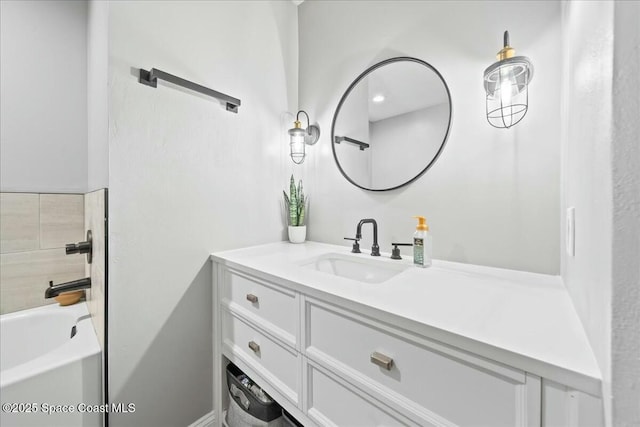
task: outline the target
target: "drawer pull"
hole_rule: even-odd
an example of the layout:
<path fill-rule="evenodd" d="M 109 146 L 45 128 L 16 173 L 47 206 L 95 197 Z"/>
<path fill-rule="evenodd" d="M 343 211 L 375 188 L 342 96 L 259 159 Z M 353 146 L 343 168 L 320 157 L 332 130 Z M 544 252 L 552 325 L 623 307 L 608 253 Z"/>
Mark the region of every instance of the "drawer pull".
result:
<path fill-rule="evenodd" d="M 248 344 L 249 348 L 255 353 L 258 353 L 260 350 L 260 345 L 253 341 L 250 341 Z"/>
<path fill-rule="evenodd" d="M 247 294 L 246 297 L 246 299 L 252 303 L 257 303 L 258 301 L 258 297 L 255 295 L 251 294 Z"/>
<path fill-rule="evenodd" d="M 391 370 L 391 369 L 393 365 L 393 359 L 383 354 L 377 352 L 373 352 L 370 357 L 370 361 L 375 364 L 387 370 Z"/>

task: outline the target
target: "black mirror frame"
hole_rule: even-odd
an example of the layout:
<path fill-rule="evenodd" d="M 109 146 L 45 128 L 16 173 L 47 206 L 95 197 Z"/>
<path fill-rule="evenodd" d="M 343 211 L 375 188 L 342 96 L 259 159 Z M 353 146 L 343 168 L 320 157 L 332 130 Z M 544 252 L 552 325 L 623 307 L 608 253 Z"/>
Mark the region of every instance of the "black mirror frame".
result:
<path fill-rule="evenodd" d="M 452 119 L 452 103 L 450 91 L 446 82 L 438 70 L 428 63 L 419 59 L 411 57 L 394 57 L 382 61 L 375 64 L 367 69 L 356 78 L 349 86 L 341 98 L 338 104 L 333 117 L 331 128 L 331 143 L 333 155 L 336 164 L 341 173 L 347 181 L 359 188 L 369 191 L 389 191 L 397 189 L 407 185 L 413 182 L 422 176 L 435 162 L 439 157 L 442 152 L 450 134 Z M 416 62 L 426 67 L 434 72 L 439 77 L 443 84 L 446 92 L 449 104 L 449 119 L 446 132 L 440 147 L 435 155 L 425 168 L 414 177 L 407 181 L 399 185 L 393 187 L 382 189 L 374 189 L 364 187 L 353 181 L 345 172 L 342 168 L 336 154 L 335 145 L 335 126 L 338 115 L 345 101 L 355 86 L 369 74 L 375 70 L 391 63 L 403 61 Z"/>

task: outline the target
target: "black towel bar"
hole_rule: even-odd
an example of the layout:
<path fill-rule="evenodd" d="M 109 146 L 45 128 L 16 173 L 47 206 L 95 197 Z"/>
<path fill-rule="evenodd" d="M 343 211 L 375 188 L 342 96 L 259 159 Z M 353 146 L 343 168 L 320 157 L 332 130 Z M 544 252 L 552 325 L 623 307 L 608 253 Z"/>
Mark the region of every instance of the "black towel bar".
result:
<path fill-rule="evenodd" d="M 238 107 L 242 104 L 240 100 L 198 84 L 154 68 L 148 70 L 140 69 L 139 78 L 139 83 L 156 88 L 158 79 L 164 80 L 177 85 L 217 99 L 226 104 L 226 110 L 234 113 L 238 113 Z"/>

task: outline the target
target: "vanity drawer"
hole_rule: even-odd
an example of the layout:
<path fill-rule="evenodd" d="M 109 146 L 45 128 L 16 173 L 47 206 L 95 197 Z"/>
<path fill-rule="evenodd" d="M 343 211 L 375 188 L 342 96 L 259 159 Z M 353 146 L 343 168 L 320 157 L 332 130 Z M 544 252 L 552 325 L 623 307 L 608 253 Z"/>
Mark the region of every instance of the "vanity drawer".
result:
<path fill-rule="evenodd" d="M 244 320 L 237 317 L 226 310 L 222 310 L 221 320 L 223 351 L 228 358 L 234 361 L 236 357 L 258 373 L 275 388 L 297 405 L 300 386 L 301 356 L 295 350 L 262 332 L 252 326 Z"/>
<path fill-rule="evenodd" d="M 270 331 L 273 335 L 296 347 L 299 324 L 299 302 L 297 293 L 263 281 L 248 275 L 231 270 L 225 270 L 223 283 L 220 290 L 221 303 L 229 308 L 233 312 L 243 312 L 245 317 L 249 317 L 254 323 L 259 324 Z"/>
<path fill-rule="evenodd" d="M 374 389 L 382 389 L 388 395 L 407 402 L 407 407 L 417 407 L 426 419 L 436 419 L 462 426 L 490 425 L 494 427 L 527 425 L 526 385 L 527 377 L 524 372 L 481 358 L 434 341 L 416 337 L 410 333 L 322 302 L 307 299 L 306 304 L 307 331 L 305 341 L 305 350 L 308 358 L 341 373 L 346 378 Z M 539 392 L 539 380 L 536 388 L 531 389 L 531 393 Z"/>
<path fill-rule="evenodd" d="M 307 370 L 309 389 L 308 416 L 319 425 L 326 426 L 370 427 L 381 426 L 419 426 L 402 415 L 386 407 L 368 396 L 364 396 L 356 390 L 350 389 L 349 385 L 331 372 L 312 363 L 308 363 Z"/>

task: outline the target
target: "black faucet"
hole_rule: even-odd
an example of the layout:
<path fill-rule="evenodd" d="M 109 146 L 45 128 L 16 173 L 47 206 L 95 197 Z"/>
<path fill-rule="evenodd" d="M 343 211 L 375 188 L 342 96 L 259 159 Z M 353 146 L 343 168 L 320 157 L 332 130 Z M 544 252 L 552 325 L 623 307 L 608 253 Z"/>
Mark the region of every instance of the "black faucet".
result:
<path fill-rule="evenodd" d="M 78 280 L 62 283 L 54 286 L 52 281 L 49 282 L 49 286 L 45 292 L 45 298 L 50 298 L 58 296 L 59 294 L 78 290 L 87 289 L 91 287 L 91 277 L 80 279 Z"/>
<path fill-rule="evenodd" d="M 373 223 L 373 244 L 371 250 L 371 256 L 380 256 L 380 254 L 377 236 L 378 231 L 377 228 L 377 222 L 371 218 L 366 218 L 368 219 L 363 219 L 358 223 L 356 233 L 356 239 L 359 240 L 362 238 L 361 228 L 363 224 L 368 223 Z"/>

